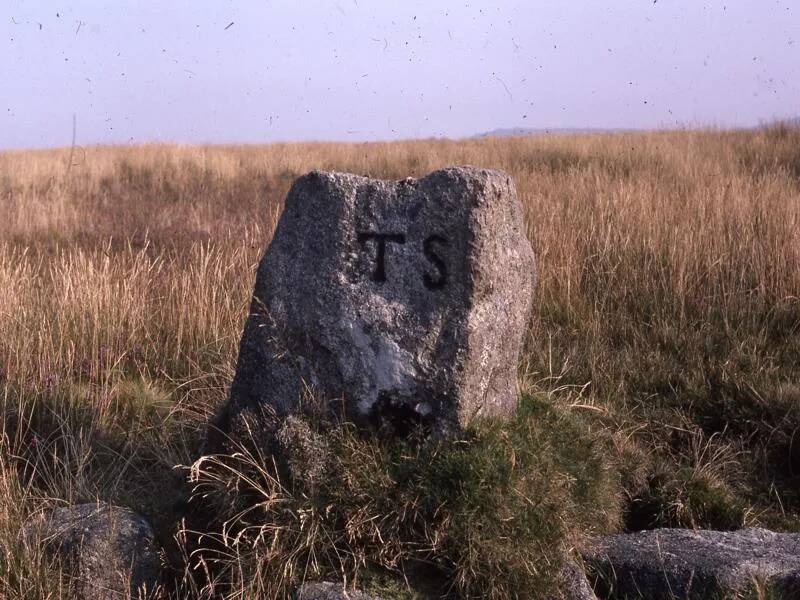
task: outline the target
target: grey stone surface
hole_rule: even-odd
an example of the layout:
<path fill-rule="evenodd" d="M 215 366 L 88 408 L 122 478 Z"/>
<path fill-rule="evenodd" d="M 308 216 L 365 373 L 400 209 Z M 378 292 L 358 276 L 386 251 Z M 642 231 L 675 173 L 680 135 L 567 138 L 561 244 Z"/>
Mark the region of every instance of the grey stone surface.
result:
<path fill-rule="evenodd" d="M 303 420 L 295 416 L 288 416 L 280 425 L 276 433 L 277 456 L 285 460 L 291 476 L 308 486 L 313 486 L 325 476 L 331 451 L 322 435 L 316 432 Z"/>
<path fill-rule="evenodd" d="M 565 557 L 560 575 L 560 593 L 548 600 L 598 600 L 582 568 L 570 557 Z"/>
<path fill-rule="evenodd" d="M 744 590 L 755 581 L 768 584 L 774 589 L 780 598 L 800 598 L 800 534 L 775 533 L 764 529 L 751 528 L 733 532 L 664 529 L 608 536 L 600 539 L 595 548 L 585 554 L 584 559 L 600 576 L 600 585 L 607 591 L 611 587 L 615 598 L 645 598 L 653 600 L 678 598 L 701 599 L 727 597 L 738 591 Z"/>
<path fill-rule="evenodd" d="M 327 582 L 314 582 L 304 584 L 295 592 L 293 600 L 381 600 L 381 597 L 354 590 L 346 590 L 342 584 Z"/>
<path fill-rule="evenodd" d="M 288 195 L 275 235 L 259 266 L 251 309 L 244 331 L 230 400 L 214 425 L 225 435 L 259 427 L 251 418 L 265 412 L 280 416 L 301 411 L 311 396 L 327 410 L 344 414 L 355 422 L 388 427 L 399 432 L 421 423 L 440 433 L 451 431 L 477 415 L 509 415 L 517 405 L 516 374 L 518 359 L 531 310 L 535 276 L 534 254 L 524 232 L 522 210 L 510 177 L 495 171 L 466 167 L 440 170 L 420 179 L 381 181 L 343 173 L 313 172 L 297 180 Z"/>
<path fill-rule="evenodd" d="M 152 598 L 158 583 L 160 572 L 160 561 L 154 534 L 146 520 L 129 509 L 101 503 L 89 503 L 58 509 L 25 527 L 24 536 L 27 543 L 40 543 L 48 554 L 56 558 L 69 584 L 70 598 L 90 600 L 126 600 L 130 598 L 141 600 Z"/>

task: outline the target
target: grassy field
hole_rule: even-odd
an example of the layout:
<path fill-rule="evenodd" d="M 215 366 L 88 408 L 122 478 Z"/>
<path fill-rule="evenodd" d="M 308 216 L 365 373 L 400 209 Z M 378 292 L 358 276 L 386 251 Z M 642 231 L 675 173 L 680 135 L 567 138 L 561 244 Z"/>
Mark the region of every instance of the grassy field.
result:
<path fill-rule="evenodd" d="M 280 214 L 282 201 L 294 178 L 312 169 L 342 170 L 384 178 L 418 176 L 445 165 L 470 164 L 501 169 L 514 177 L 539 267 L 534 316 L 519 373 L 520 390 L 601 441 L 611 478 L 595 504 L 608 512 L 605 528 L 637 529 L 660 526 L 731 528 L 758 524 L 788 531 L 800 528 L 800 131 L 779 127 L 747 132 L 683 132 L 348 144 L 291 144 L 199 147 L 166 145 L 0 153 L 0 495 L 0 597 L 58 597 L 42 571 L 44 558 L 16 544 L 22 521 L 50 507 L 99 498 L 132 506 L 153 520 L 168 547 L 185 473 L 173 467 L 195 459 L 208 417 L 225 401 L 258 261 Z"/>

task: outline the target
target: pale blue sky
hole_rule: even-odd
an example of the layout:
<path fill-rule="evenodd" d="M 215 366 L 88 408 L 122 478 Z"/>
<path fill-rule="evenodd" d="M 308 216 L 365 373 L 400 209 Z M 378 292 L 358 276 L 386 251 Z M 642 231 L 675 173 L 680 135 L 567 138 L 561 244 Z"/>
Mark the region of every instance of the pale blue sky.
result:
<path fill-rule="evenodd" d="M 363 140 L 437 136 L 461 137 L 500 127 L 566 127 L 641 128 L 706 125 L 747 126 L 772 118 L 800 115 L 800 5 L 794 0 L 610 0 L 606 1 L 506 0 L 478 2 L 359 0 L 63 0 L 3 0 L 0 10 L 0 147 L 33 147 L 71 144 L 73 114 L 77 123 L 77 143 L 134 143 L 157 140 L 187 142 L 265 142 L 279 140 Z"/>

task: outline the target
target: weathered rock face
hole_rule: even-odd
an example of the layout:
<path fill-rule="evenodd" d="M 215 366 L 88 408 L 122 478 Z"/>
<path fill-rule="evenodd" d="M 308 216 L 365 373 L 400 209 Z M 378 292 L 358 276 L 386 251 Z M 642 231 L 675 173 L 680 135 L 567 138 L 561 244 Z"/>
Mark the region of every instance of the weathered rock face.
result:
<path fill-rule="evenodd" d="M 800 534 L 775 533 L 762 529 L 752 528 L 734 532 L 663 529 L 602 538 L 595 549 L 585 555 L 585 560 L 600 576 L 599 586 L 614 593 L 614 598 L 681 599 L 701 599 L 729 597 L 758 581 L 773 588 L 779 598 L 793 599 L 800 598 Z"/>
<path fill-rule="evenodd" d="M 159 580 L 160 562 L 154 534 L 149 524 L 141 517 L 129 509 L 100 503 L 91 503 L 57 509 L 40 521 L 32 523 L 25 528 L 26 543 L 42 542 L 46 552 L 56 557 L 69 582 L 71 598 L 91 600 L 145 600 L 153 597 Z"/>
<path fill-rule="evenodd" d="M 282 423 L 275 436 L 277 456 L 286 462 L 286 467 L 293 478 L 301 480 L 304 485 L 313 487 L 325 475 L 330 452 L 325 440 L 319 433 L 314 431 L 306 422 L 299 418 L 290 415 Z"/>
<path fill-rule="evenodd" d="M 547 599 L 550 600 L 598 600 L 582 568 L 567 556 L 564 560 L 559 578 L 560 580 L 559 592 L 555 595 Z"/>
<path fill-rule="evenodd" d="M 348 590 L 341 584 L 326 582 L 314 582 L 304 584 L 294 593 L 293 600 L 382 600 L 379 596 L 369 594 L 356 590 Z"/>
<path fill-rule="evenodd" d="M 516 368 L 531 308 L 535 266 L 533 254 L 523 229 L 522 209 L 510 178 L 498 172 L 473 168 L 454 168 L 437 171 L 419 180 L 381 181 L 348 174 L 313 172 L 295 181 L 270 247 L 259 265 L 251 313 L 246 324 L 230 400 L 216 424 L 224 434 L 233 434 L 247 426 L 248 418 L 266 410 L 282 415 L 300 411 L 308 390 L 328 408 L 360 423 L 388 426 L 400 432 L 419 423 L 438 431 L 446 432 L 479 415 L 508 415 L 516 407 Z"/>
<path fill-rule="evenodd" d="M 598 600 L 589 583 L 583 570 L 571 558 L 566 557 L 560 573 L 558 590 L 554 595 L 548 596 L 547 600 Z M 299 587 L 293 595 L 293 600 L 381 600 L 381 597 L 371 593 L 345 588 L 341 583 L 323 582 L 308 582 Z M 427 593 L 416 590 L 412 593 L 414 598 L 442 598 L 440 593 Z M 518 590 L 518 598 L 533 597 L 529 591 Z"/>

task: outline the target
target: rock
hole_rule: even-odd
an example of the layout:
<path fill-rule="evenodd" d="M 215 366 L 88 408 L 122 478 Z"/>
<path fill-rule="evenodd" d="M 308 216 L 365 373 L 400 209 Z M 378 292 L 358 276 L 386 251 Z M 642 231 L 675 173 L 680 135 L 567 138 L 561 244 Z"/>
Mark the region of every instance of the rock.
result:
<path fill-rule="evenodd" d="M 326 582 L 305 583 L 295 592 L 293 600 L 381 600 L 381 597 L 354 590 L 346 590 L 342 584 Z"/>
<path fill-rule="evenodd" d="M 478 415 L 507 416 L 517 405 L 516 368 L 531 309 L 536 267 L 531 247 L 525 235 L 521 207 L 510 177 L 495 171 L 466 167 L 439 170 L 421 179 L 381 181 L 348 174 L 315 171 L 297 180 L 291 189 L 273 239 L 258 268 L 253 301 L 240 346 L 239 358 L 229 401 L 215 422 L 217 440 L 257 431 L 260 414 L 284 415 L 299 412 L 314 404 L 363 424 L 384 427 L 401 434 L 420 425 L 441 434 L 451 431 Z"/>
<path fill-rule="evenodd" d="M 600 539 L 596 547 L 585 555 L 585 560 L 598 575 L 599 580 L 596 589 L 615 594 L 613 598 L 684 599 L 700 599 L 726 597 L 748 588 L 756 581 L 768 585 L 775 590 L 779 598 L 800 598 L 800 534 L 775 533 L 762 529 L 753 528 L 732 532 L 663 529 L 609 536 Z"/>
<path fill-rule="evenodd" d="M 46 553 L 56 558 L 69 582 L 71 598 L 91 600 L 140 600 L 153 597 L 159 581 L 160 561 L 154 534 L 146 520 L 129 509 L 101 503 L 90 503 L 57 509 L 41 519 L 26 526 L 23 533 L 26 543 L 42 543 Z"/>
<path fill-rule="evenodd" d="M 572 559 L 567 556 L 561 570 L 559 590 L 557 594 L 548 598 L 547 600 L 598 600 L 591 587 L 585 574 L 578 564 Z M 304 584 L 296 591 L 293 600 L 382 600 L 379 596 L 351 590 L 346 590 L 341 583 L 317 582 Z M 440 594 L 426 594 L 422 593 L 413 597 L 428 598 L 440 598 Z M 520 592 L 519 597 L 526 597 Z"/>
<path fill-rule="evenodd" d="M 312 487 L 325 475 L 330 455 L 329 449 L 324 438 L 310 427 L 306 421 L 294 416 L 289 416 L 280 424 L 276 436 L 276 455 L 285 461 L 290 474 L 293 479 Z"/>
<path fill-rule="evenodd" d="M 582 568 L 571 558 L 567 556 L 563 563 L 560 576 L 560 594 L 549 600 L 598 600 Z"/>

